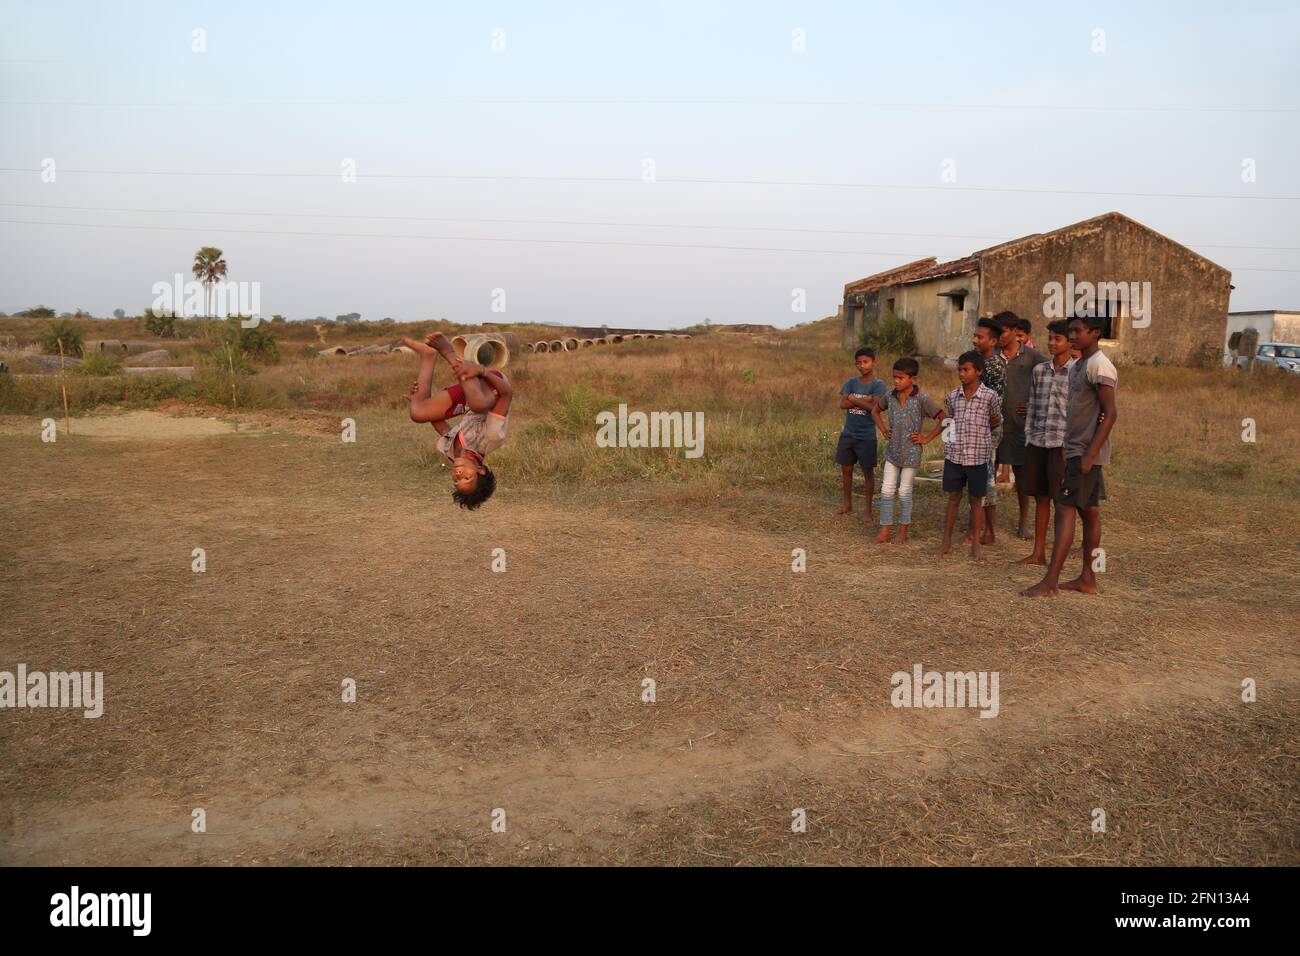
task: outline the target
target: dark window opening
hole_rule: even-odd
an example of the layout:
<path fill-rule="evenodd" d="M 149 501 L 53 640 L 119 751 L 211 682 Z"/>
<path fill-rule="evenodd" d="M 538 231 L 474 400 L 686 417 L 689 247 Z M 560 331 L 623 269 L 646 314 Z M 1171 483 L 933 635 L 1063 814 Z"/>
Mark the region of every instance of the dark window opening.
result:
<path fill-rule="evenodd" d="M 895 309 L 895 298 L 888 298 L 886 301 L 887 312 L 891 314 L 896 314 Z"/>
<path fill-rule="evenodd" d="M 952 294 L 950 298 L 953 310 L 957 312 L 963 312 L 965 307 L 964 305 L 966 296 L 965 294 Z"/>

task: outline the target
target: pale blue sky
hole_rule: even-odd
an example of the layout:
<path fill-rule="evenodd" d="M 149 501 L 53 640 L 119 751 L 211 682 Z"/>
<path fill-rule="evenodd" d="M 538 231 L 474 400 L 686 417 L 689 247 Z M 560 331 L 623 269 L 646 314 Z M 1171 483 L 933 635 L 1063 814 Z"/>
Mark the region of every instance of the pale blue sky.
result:
<path fill-rule="evenodd" d="M 262 311 L 298 318 L 358 311 L 366 318 L 532 321 L 670 327 L 702 321 L 791 324 L 835 312 L 844 282 L 923 256 L 955 257 L 998 241 L 1118 209 L 1234 270 L 1233 309 L 1300 307 L 1300 250 L 1300 236 L 1300 200 L 1248 198 L 1300 196 L 1300 70 L 1293 44 L 1300 31 L 1300 5 L 1285 3 L 1001 4 L 685 3 L 101 2 L 0 2 L 0 168 L 0 219 L 71 223 L 63 226 L 0 222 L 0 310 L 36 305 L 136 313 L 151 302 L 151 285 L 185 271 L 201 243 L 225 249 L 232 279 L 261 282 Z M 753 184 L 758 181 L 944 186 L 945 190 Z M 794 288 L 807 289 L 807 313 L 790 310 Z M 507 314 L 490 312 L 495 288 L 506 290 Z M 206 29 L 207 52 L 191 51 L 193 29 Z M 344 158 L 356 159 L 357 183 L 340 178 Z M 1229 198 L 1104 195 L 1104 190 Z M 641 181 L 644 159 L 654 160 L 659 182 Z M 1244 158 L 1256 161 L 1257 181 L 1242 183 Z M 634 243 L 774 249 L 650 248 Z M 55 160 L 56 182 L 40 181 L 44 159 Z M 941 182 L 944 160 L 955 160 L 956 183 Z M 806 53 L 792 51 L 793 30 L 806 31 Z M 535 177 L 507 179 L 391 178 L 406 176 Z M 493 30 L 504 30 L 505 52 L 492 52 Z M 1010 187 L 1050 192 L 987 192 L 969 187 Z M 1105 30 L 1105 53 L 1091 50 L 1096 29 Z M 103 175 L 81 169 L 175 174 Z"/>

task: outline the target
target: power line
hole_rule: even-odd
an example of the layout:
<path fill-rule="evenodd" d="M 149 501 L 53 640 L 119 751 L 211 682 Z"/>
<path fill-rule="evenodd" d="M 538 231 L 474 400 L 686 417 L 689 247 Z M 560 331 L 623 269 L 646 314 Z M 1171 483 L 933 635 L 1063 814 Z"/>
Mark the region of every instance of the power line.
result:
<path fill-rule="evenodd" d="M 409 106 L 699 106 L 858 108 L 890 110 L 952 110 L 1041 112 L 1262 113 L 1298 113 L 1300 107 L 1259 105 L 1187 106 L 1149 104 L 1103 105 L 1094 104 L 914 103 L 843 99 L 733 98 L 629 98 L 411 98 L 389 99 L 283 99 L 204 101 L 148 100 L 122 101 L 56 100 L 22 100 L 0 101 L 0 107 L 171 108 L 233 108 L 275 106 L 307 107 L 316 106 L 348 107 Z"/>
<path fill-rule="evenodd" d="M 809 187 L 827 188 L 943 191 L 1150 198 L 1267 201 L 1300 201 L 1300 196 L 1238 194 L 1173 193 L 983 186 L 904 184 L 785 180 L 743 180 L 679 177 L 655 178 L 654 184 Z M 357 175 L 358 179 L 390 180 L 518 182 L 647 184 L 637 177 L 551 176 L 526 175 L 369 173 Z M 62 169 L 63 173 L 97 175 L 193 177 L 291 178 L 337 179 L 339 172 L 294 172 Z M 0 167 L 0 173 L 42 173 L 43 169 L 20 167 Z"/>
<path fill-rule="evenodd" d="M 608 240 L 546 239 L 502 237 L 417 235 L 382 233 L 358 233 L 238 229 L 218 227 L 153 226 L 97 223 L 74 223 L 0 218 L 0 223 L 48 226 L 155 231 L 174 231 L 308 237 L 327 238 L 358 238 L 511 243 L 683 249 L 722 251 L 766 252 L 889 257 L 915 257 L 915 252 L 885 252 L 803 248 L 757 247 L 700 244 L 660 243 Z M 1233 271 L 1300 273 L 1300 269 L 1239 267 Z"/>
<path fill-rule="evenodd" d="M 986 234 L 944 234 L 868 231 L 862 230 L 789 227 L 637 222 L 624 221 L 421 216 L 219 210 L 171 209 L 132 207 L 114 207 L 0 202 L 0 207 L 52 210 L 87 211 L 179 215 L 212 215 L 253 217 L 428 222 L 450 222 L 501 225 L 548 225 L 594 227 L 647 228 L 718 231 L 783 232 L 802 234 L 833 235 L 890 236 L 894 237 L 1006 242 L 1011 238 Z M 1300 246 L 1239 245 L 1188 241 L 1182 244 L 1202 247 L 1261 251 L 1300 251 Z"/>

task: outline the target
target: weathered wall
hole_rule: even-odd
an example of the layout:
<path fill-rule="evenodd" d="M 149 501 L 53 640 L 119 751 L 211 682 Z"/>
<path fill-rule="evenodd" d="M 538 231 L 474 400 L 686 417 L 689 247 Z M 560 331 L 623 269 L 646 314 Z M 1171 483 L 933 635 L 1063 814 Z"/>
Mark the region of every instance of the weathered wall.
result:
<path fill-rule="evenodd" d="M 1300 313 L 1294 312 L 1275 312 L 1274 316 L 1273 329 L 1273 341 L 1300 344 Z"/>
<path fill-rule="evenodd" d="M 912 323 L 916 335 L 918 352 L 925 357 L 954 358 L 970 348 L 974 325 L 979 315 L 980 301 L 979 275 L 972 273 L 913 283 L 879 292 L 882 311 L 887 298 L 895 298 L 895 314 Z M 955 309 L 951 299 L 940 294 L 961 289 L 968 290 L 961 312 Z"/>
<path fill-rule="evenodd" d="M 845 347 L 857 347 L 863 328 L 876 322 L 888 312 L 888 300 L 893 299 L 895 315 L 913 324 L 920 356 L 945 358 L 954 357 L 969 348 L 975 322 L 979 316 L 980 286 L 978 274 L 972 273 L 897 286 L 889 286 L 863 294 L 861 307 L 855 310 L 855 321 L 852 327 L 845 323 Z M 952 300 L 941 293 L 961 289 L 968 290 L 961 312 L 953 309 Z"/>
<path fill-rule="evenodd" d="M 1046 297 L 1042 288 L 1050 281 L 1066 284 L 1067 274 L 1073 274 L 1076 282 L 1150 282 L 1149 326 L 1135 328 L 1130 313 L 1116 319 L 1114 337 L 1103 346 L 1116 362 L 1193 365 L 1221 355 L 1230 289 L 1230 273 L 1160 235 L 1122 217 L 1106 217 L 1083 224 L 1079 228 L 1017 243 L 1008 249 L 980 256 L 983 285 L 982 312 L 988 315 L 1007 308 L 1030 320 L 1041 338 Z"/>

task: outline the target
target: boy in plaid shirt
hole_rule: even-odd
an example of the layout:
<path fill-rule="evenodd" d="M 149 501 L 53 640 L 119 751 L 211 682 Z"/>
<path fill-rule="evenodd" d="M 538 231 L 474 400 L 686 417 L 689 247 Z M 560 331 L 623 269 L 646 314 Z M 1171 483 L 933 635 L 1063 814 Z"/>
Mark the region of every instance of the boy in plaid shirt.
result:
<path fill-rule="evenodd" d="M 937 554 L 944 555 L 951 550 L 952 534 L 964 487 L 968 488 L 972 515 L 971 556 L 980 562 L 984 559 L 982 541 L 983 511 L 982 502 L 989 484 L 988 468 L 993 452 L 993 431 L 1001 422 L 1001 396 L 983 384 L 984 360 L 978 351 L 968 351 L 958 359 L 958 375 L 961 386 L 950 393 L 947 400 L 953 423 L 945 430 L 945 453 L 943 488 L 949 495 L 942 542 Z"/>
<path fill-rule="evenodd" d="M 1091 594 L 1098 593 L 1094 560 L 1101 538 L 1100 502 L 1107 497 L 1103 470 L 1110 462 L 1110 435 L 1118 419 L 1115 395 L 1118 375 L 1113 363 L 1098 347 L 1106 321 L 1095 313 L 1072 318 L 1068 325 L 1071 344 L 1080 350 L 1080 356 L 1069 370 L 1066 432 L 1063 449 L 1065 461 L 1063 477 L 1056 493 L 1056 514 L 1053 552 L 1043 579 L 1020 594 L 1029 597 L 1053 596 L 1061 589 Z M 1076 516 L 1083 521 L 1083 566 L 1079 578 L 1060 584 L 1059 577 L 1073 542 Z"/>
<path fill-rule="evenodd" d="M 1066 436 L 1070 370 L 1075 361 L 1071 358 L 1067 321 L 1059 320 L 1048 324 L 1048 349 L 1050 361 L 1033 366 L 1027 403 L 1018 405 L 1015 412 L 1025 420 L 1025 458 L 1019 482 L 1024 494 L 1035 499 L 1035 528 L 1032 554 L 1020 561 L 1024 564 L 1046 564 L 1045 541 L 1051 510 L 1051 500 L 1060 486 L 1064 472 L 1064 444 Z"/>

